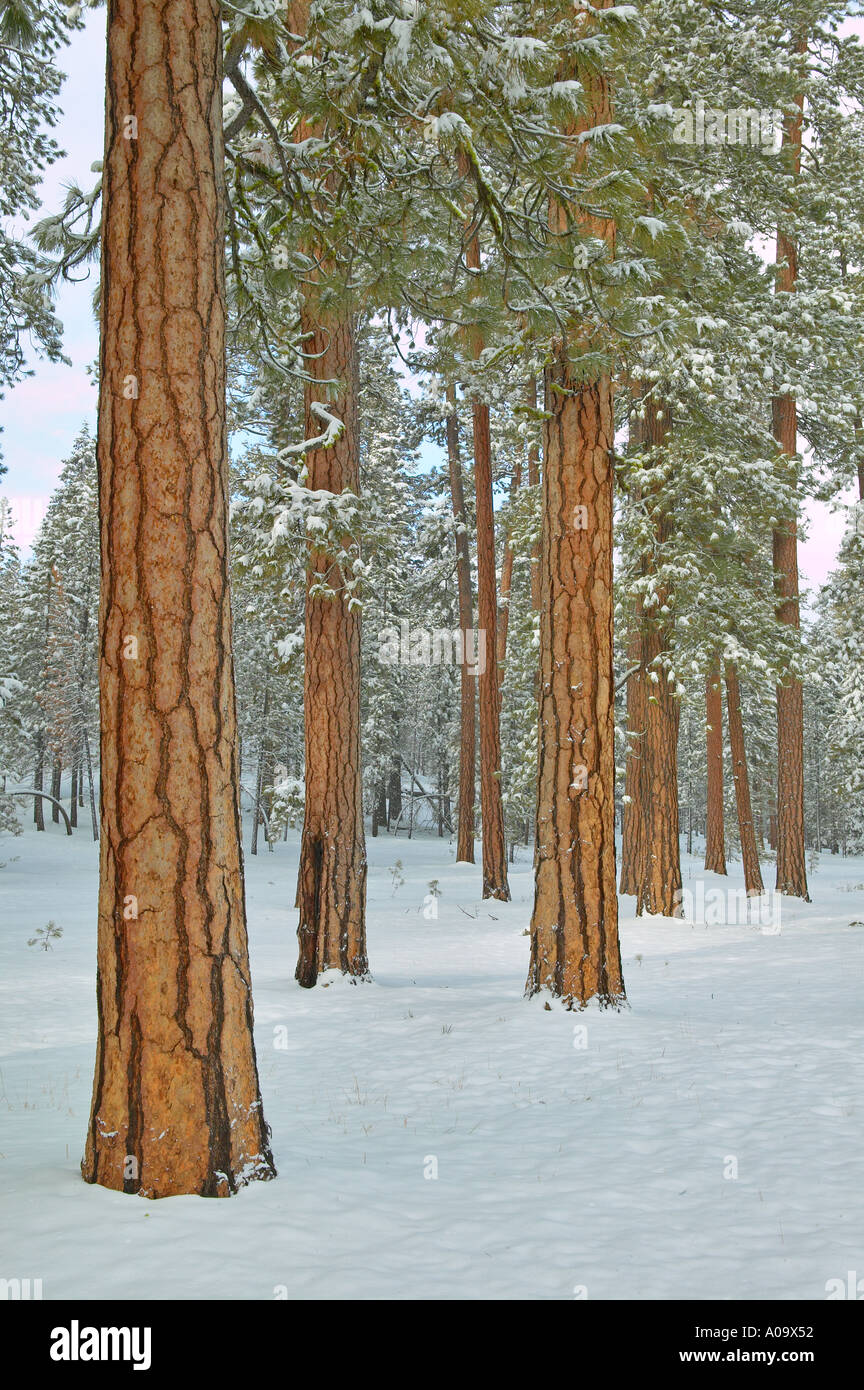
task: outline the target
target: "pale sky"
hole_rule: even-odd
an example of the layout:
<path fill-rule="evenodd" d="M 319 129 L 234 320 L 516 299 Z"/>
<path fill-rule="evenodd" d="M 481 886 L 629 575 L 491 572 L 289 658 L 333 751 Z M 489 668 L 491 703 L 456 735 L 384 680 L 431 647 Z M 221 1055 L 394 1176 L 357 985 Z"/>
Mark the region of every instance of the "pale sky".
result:
<path fill-rule="evenodd" d="M 16 523 L 16 539 L 23 549 L 30 545 L 58 476 L 61 463 L 85 419 L 95 433 L 95 391 L 85 371 L 98 353 L 98 334 L 90 302 L 97 276 L 95 266 L 87 280 L 62 286 L 58 296 L 58 313 L 64 325 L 64 346 L 73 366 L 47 364 L 33 356 L 34 375 L 10 390 L 0 404 L 0 445 L 8 471 L 0 481 L 0 490 L 11 502 Z M 63 203 L 65 181 L 73 179 L 86 187 L 95 179 L 89 166 L 103 154 L 104 67 L 106 8 L 84 11 L 86 29 L 74 36 L 60 63 L 68 75 L 61 94 L 62 115 L 54 136 L 67 154 L 48 171 L 43 183 L 44 213 L 57 211 Z M 810 534 L 799 549 L 802 584 L 819 585 L 832 567 L 845 527 L 845 518 L 822 504 L 808 503 L 806 510 Z"/>

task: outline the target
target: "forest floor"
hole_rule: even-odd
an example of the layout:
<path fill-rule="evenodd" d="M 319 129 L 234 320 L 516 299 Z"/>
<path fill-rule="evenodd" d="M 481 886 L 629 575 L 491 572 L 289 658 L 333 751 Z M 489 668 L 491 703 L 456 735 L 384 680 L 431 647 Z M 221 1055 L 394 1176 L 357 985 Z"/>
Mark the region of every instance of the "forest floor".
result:
<path fill-rule="evenodd" d="M 827 1282 L 864 1269 L 864 1088 L 864 860 L 823 855 L 811 878 L 812 905 L 784 900 L 780 927 L 741 922 L 740 865 L 732 864 L 728 884 L 684 857 L 685 886 L 711 924 L 632 917 L 633 899 L 622 899 L 622 944 L 629 1010 L 577 1014 L 524 997 L 533 873 L 528 849 L 511 869 L 513 903 L 481 902 L 479 867 L 457 865 L 447 839 L 369 838 L 368 942 L 374 982 L 301 989 L 294 983 L 296 837 L 246 861 L 257 1045 L 265 1114 L 272 1128 L 278 1181 L 252 1185 L 228 1202 L 182 1197 L 152 1203 L 83 1184 L 78 1167 L 89 1107 L 96 1023 L 94 990 L 97 852 L 84 828 L 70 840 L 52 826 L 0 842 L 0 1141 L 0 1277 L 43 1279 L 43 1298 L 362 1298 L 825 1299 Z M 51 918 L 64 933 L 49 952 L 26 943 Z M 431 880 L 439 881 L 438 918 L 425 917 Z"/>

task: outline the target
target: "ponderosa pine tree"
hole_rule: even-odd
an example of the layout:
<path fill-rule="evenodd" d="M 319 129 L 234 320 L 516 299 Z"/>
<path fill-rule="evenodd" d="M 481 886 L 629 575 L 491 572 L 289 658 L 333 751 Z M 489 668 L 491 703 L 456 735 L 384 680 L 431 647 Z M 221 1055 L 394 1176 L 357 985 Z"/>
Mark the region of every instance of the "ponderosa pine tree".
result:
<path fill-rule="evenodd" d="M 553 346 L 552 360 L 545 370 L 542 485 L 539 747 L 535 887 L 527 994 L 547 990 L 579 1008 L 595 998 L 603 1006 L 620 1007 L 625 998 L 618 937 L 615 853 L 612 543 L 614 415 L 611 377 L 608 371 L 579 365 L 589 346 L 582 325 L 572 322 Z M 561 71 L 561 80 L 580 79 L 585 92 L 586 110 L 572 121 L 567 132 L 582 147 L 575 157 L 583 172 L 590 164 L 590 143 L 579 139 L 593 128 L 612 124 L 611 94 L 607 74 L 590 62 L 580 72 Z M 565 246 L 576 231 L 603 244 L 612 256 L 616 230 L 610 218 L 568 207 L 553 197 L 549 209 L 551 231 Z M 590 50 L 596 23 L 592 13 L 579 11 L 573 20 L 577 37 Z"/>
<path fill-rule="evenodd" d="M 101 302 L 100 392 L 98 442 L 102 568 L 100 663 L 102 782 L 97 996 L 99 1027 L 92 1107 L 82 1173 L 92 1183 L 154 1198 L 182 1194 L 225 1197 L 249 1181 L 274 1175 L 257 1075 L 237 802 L 237 759 L 228 580 L 220 13 L 208 0 L 115 0 L 109 11 Z"/>
<path fill-rule="evenodd" d="M 777 687 L 777 725 L 778 755 L 776 891 L 809 900 L 806 875 L 804 817 L 803 687 L 799 675 L 787 670 Z M 797 518 L 789 517 L 776 526 L 773 533 L 773 557 L 778 600 L 777 617 L 781 623 L 800 630 L 799 588 L 797 546 Z M 793 461 L 797 455 L 797 409 L 794 394 L 787 391 L 773 398 L 772 407 L 774 435 L 782 455 Z M 793 294 L 798 274 L 798 253 L 795 240 L 782 225 L 777 231 L 776 256 L 778 267 L 777 294 Z M 792 176 L 799 176 L 801 167 L 804 95 L 795 100 L 798 110 L 784 121 L 783 153 L 788 155 Z M 807 36 L 799 36 L 795 45 L 797 53 L 807 54 Z"/>
<path fill-rule="evenodd" d="M 476 698 L 475 677 L 467 661 L 462 661 L 460 676 L 460 728 L 458 815 L 456 861 L 474 863 L 474 813 L 476 765 Z M 463 643 L 467 640 L 465 634 L 474 627 L 470 548 L 465 503 L 458 430 L 458 419 L 455 406 L 455 387 L 448 388 L 448 399 L 452 407 L 446 418 L 446 438 L 450 492 L 455 528 L 456 561 L 459 619 Z"/>
<path fill-rule="evenodd" d="M 714 663 L 706 679 L 706 746 L 707 768 L 707 815 L 706 828 L 705 869 L 722 875 L 726 874 L 724 823 L 722 689 L 719 663 Z"/>

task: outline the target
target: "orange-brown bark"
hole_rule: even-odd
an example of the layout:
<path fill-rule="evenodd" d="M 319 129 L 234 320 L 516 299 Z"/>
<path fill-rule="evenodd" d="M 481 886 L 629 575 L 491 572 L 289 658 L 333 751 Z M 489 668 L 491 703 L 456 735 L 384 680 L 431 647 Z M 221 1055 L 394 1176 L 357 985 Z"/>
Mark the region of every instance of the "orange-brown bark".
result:
<path fill-rule="evenodd" d="M 362 802 L 360 746 L 360 608 L 349 605 L 344 576 L 329 548 L 310 544 L 307 573 L 304 694 L 305 722 L 305 805 L 297 895 L 299 911 L 297 981 L 305 987 L 313 987 L 320 972 L 334 967 L 353 977 L 367 975 L 365 912 L 367 867 Z M 305 389 L 307 439 L 321 436 L 322 422 L 311 410 L 316 401 L 344 422 L 342 434 L 330 447 L 311 449 L 306 455 L 308 488 L 359 494 L 359 468 L 355 337 L 350 316 L 323 313 L 310 287 L 301 314 L 306 341 L 308 380 Z"/>
<path fill-rule="evenodd" d="M 642 665 L 641 603 L 637 602 L 627 649 L 627 669 L 638 666 L 628 677 L 626 690 L 627 740 L 625 767 L 625 797 L 623 814 L 620 893 L 635 896 L 638 890 L 638 873 L 645 816 L 643 776 L 644 760 L 643 750 L 647 707 L 646 675 Z"/>
<path fill-rule="evenodd" d="M 754 827 L 739 686 L 736 668 L 732 662 L 725 662 L 725 675 L 727 694 L 727 714 L 733 775 L 746 890 L 748 895 L 759 895 L 764 891 Z"/>
<path fill-rule="evenodd" d="M 460 681 L 460 736 L 459 795 L 456 862 L 474 863 L 474 811 L 476 776 L 476 699 L 475 678 L 467 660 L 462 661 Z M 448 397 L 455 409 L 447 416 L 446 431 L 451 498 L 456 531 L 456 558 L 459 616 L 463 645 L 468 631 L 473 629 L 473 602 L 470 553 L 455 403 L 455 389 L 449 388 Z"/>
<path fill-rule="evenodd" d="M 514 559 L 514 553 L 509 527 L 505 533 L 505 544 L 500 585 L 497 658 L 500 666 L 505 662 L 506 651 Z M 521 487 L 522 473 L 521 461 L 517 461 L 514 470 L 510 494 L 511 505 Z"/>
<path fill-rule="evenodd" d="M 681 916 L 682 886 L 680 860 L 678 785 L 678 741 L 680 706 L 670 665 L 671 623 L 665 612 L 670 596 L 664 585 L 657 585 L 656 602 L 642 611 L 642 667 L 645 673 L 645 721 L 642 748 L 641 790 L 642 820 L 638 846 L 636 912 Z M 671 427 L 671 412 L 663 398 L 648 395 L 640 428 L 640 441 L 647 449 L 661 450 Z M 671 533 L 672 518 L 663 512 L 656 517 L 657 542 L 661 549 Z M 644 563 L 648 573 L 653 560 L 646 556 Z"/>
<path fill-rule="evenodd" d="M 476 397 L 472 402 L 477 560 L 478 626 L 485 639 L 485 669 L 478 669 L 479 740 L 480 752 L 480 794 L 482 833 L 482 897 L 510 901 L 507 866 L 501 779 L 500 688 L 498 659 L 498 619 L 491 439 L 489 405 Z M 466 248 L 466 264 L 474 271 L 480 270 L 480 250 L 476 235 L 471 235 Z M 482 352 L 482 338 L 476 331 L 472 337 L 475 357 Z M 466 168 L 463 156 L 460 167 Z"/>
<path fill-rule="evenodd" d="M 485 669 L 478 669 L 478 681 L 483 897 L 510 901 L 508 882 L 501 779 L 500 706 L 499 669 L 497 659 L 497 588 L 489 406 L 476 399 L 473 404 L 478 590 L 478 627 L 485 636 L 486 652 Z"/>
<path fill-rule="evenodd" d="M 100 623 L 101 819 L 97 997 L 99 1028 L 92 1107 L 82 1171 L 86 1181 L 155 1198 L 181 1194 L 223 1196 L 274 1171 L 261 1104 L 254 1046 L 237 797 L 237 751 L 227 556 L 227 447 L 225 417 L 221 44 L 220 13 L 211 0 L 116 0 L 109 6 L 105 170 L 103 198 L 100 385 L 98 442 L 102 576 Z"/>
<path fill-rule="evenodd" d="M 618 941 L 614 825 L 614 708 L 612 654 L 612 448 L 614 431 L 611 384 L 607 378 L 586 385 L 575 382 L 562 348 L 548 375 L 544 434 L 540 713 L 536 881 L 531 930 L 531 958 L 527 986 L 529 994 L 545 988 L 573 1003 L 582 1004 L 595 997 L 603 1004 L 617 1006 L 625 998 Z M 588 525 L 573 524 L 585 516 Z"/>
<path fill-rule="evenodd" d="M 719 664 L 715 664 L 706 680 L 706 742 L 707 764 L 707 804 L 705 869 L 722 875 L 726 874 L 724 823 L 723 777 L 722 691 Z"/>
<path fill-rule="evenodd" d="M 801 681 L 791 672 L 786 672 L 777 689 L 777 722 L 778 768 L 776 886 L 779 892 L 809 900 L 806 875 L 804 817 L 803 693 Z M 777 526 L 773 534 L 773 555 L 778 621 L 796 629 L 800 627 L 796 520 L 791 518 Z M 797 409 L 794 395 L 787 394 L 773 398 L 772 408 L 774 436 L 782 453 L 793 458 L 797 452 Z M 798 258 L 796 243 L 780 229 L 777 234 L 776 257 L 778 264 L 777 293 L 794 293 L 798 274 Z M 794 174 L 799 174 L 802 148 L 803 98 L 799 98 L 797 113 L 785 120 L 783 144 L 788 152 Z M 806 42 L 802 39 L 797 46 L 798 53 L 806 53 Z"/>
<path fill-rule="evenodd" d="M 585 348 L 582 326 L 572 324 L 570 336 L 555 343 L 553 362 L 546 368 L 543 442 L 538 783 L 534 902 L 527 994 L 546 989 L 578 1008 L 595 999 L 603 1006 L 620 1007 L 625 1000 L 618 934 L 615 852 L 612 546 L 614 416 L 611 379 L 603 372 L 587 378 L 575 371 L 572 360 Z M 585 72 L 582 76 L 588 111 L 575 125 L 574 133 L 611 120 L 611 96 L 603 73 Z M 589 235 L 603 238 L 614 252 L 614 223 L 575 212 L 576 220 Z M 552 200 L 549 224 L 555 234 L 567 231 L 571 211 Z M 579 15 L 574 22 L 587 34 L 592 30 L 591 16 Z M 584 146 L 577 159 L 589 159 Z"/>

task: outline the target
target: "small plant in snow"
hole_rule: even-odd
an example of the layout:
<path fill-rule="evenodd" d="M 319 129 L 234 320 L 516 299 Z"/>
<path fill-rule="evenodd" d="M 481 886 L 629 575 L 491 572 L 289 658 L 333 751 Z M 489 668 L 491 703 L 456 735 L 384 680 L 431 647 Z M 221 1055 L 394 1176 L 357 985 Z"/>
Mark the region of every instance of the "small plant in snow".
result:
<path fill-rule="evenodd" d="M 52 940 L 58 940 L 63 934 L 62 929 L 57 927 L 53 921 L 49 921 L 47 925 L 38 929 L 33 937 L 28 940 L 28 946 L 38 945 L 45 951 L 53 949 L 52 944 Z"/>
<path fill-rule="evenodd" d="M 393 884 L 393 895 L 395 895 L 396 890 L 406 882 L 402 873 L 403 865 L 401 860 L 397 860 L 393 866 L 389 869 Z"/>

